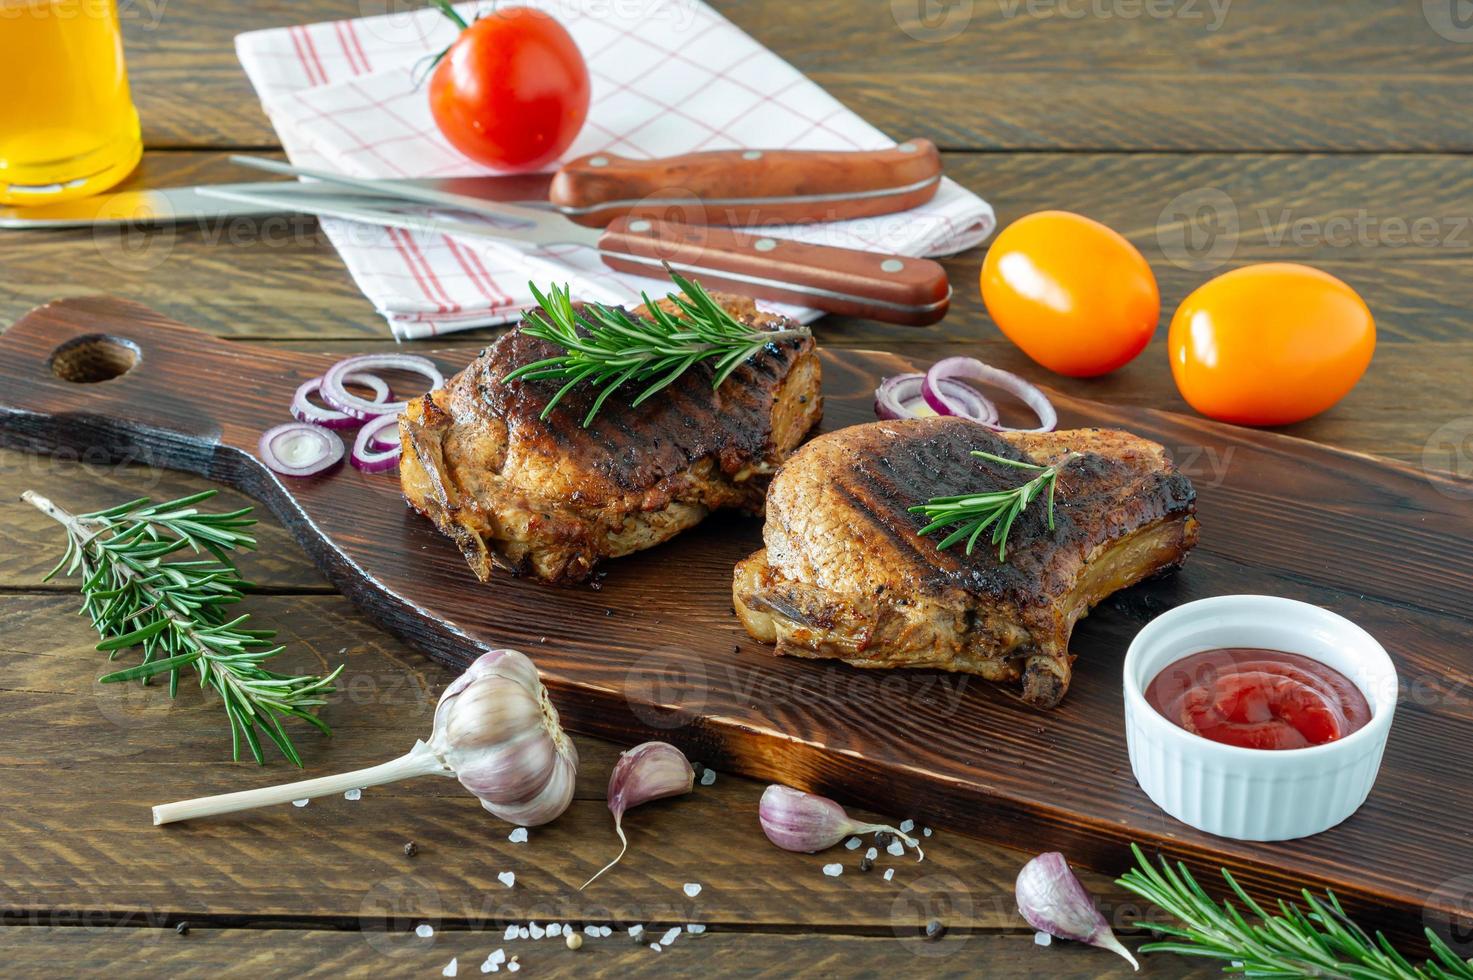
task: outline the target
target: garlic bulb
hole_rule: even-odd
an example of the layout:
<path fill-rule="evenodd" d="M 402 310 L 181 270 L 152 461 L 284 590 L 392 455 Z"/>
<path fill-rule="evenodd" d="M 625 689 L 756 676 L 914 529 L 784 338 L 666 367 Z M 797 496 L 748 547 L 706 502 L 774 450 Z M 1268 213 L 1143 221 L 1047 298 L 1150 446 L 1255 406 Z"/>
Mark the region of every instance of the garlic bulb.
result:
<path fill-rule="evenodd" d="M 430 741 L 419 741 L 403 757 L 362 770 L 266 788 L 156 806 L 152 813 L 156 825 L 359 789 L 421 775 L 455 776 L 494 815 L 525 827 L 548 823 L 565 811 L 572 799 L 578 760 L 576 749 L 563 730 L 531 660 L 515 650 L 494 650 L 482 655 L 444 691 L 437 706 Z"/>
<path fill-rule="evenodd" d="M 694 770 L 685 755 L 675 746 L 662 742 L 646 742 L 621 754 L 610 776 L 607 793 L 607 804 L 614 818 L 616 832 L 621 841 L 621 849 L 616 857 L 580 887 L 581 891 L 621 860 L 628 848 L 628 840 L 622 828 L 622 818 L 626 810 L 654 800 L 691 792 L 694 785 Z"/>
<path fill-rule="evenodd" d="M 576 749 L 561 728 L 557 714 L 531 660 L 514 650 L 495 650 L 481 656 L 445 690 L 437 706 L 429 749 L 449 766 L 465 788 L 478 797 L 486 809 L 502 819 L 525 827 L 545 824 L 563 813 L 571 803 L 578 763 Z"/>

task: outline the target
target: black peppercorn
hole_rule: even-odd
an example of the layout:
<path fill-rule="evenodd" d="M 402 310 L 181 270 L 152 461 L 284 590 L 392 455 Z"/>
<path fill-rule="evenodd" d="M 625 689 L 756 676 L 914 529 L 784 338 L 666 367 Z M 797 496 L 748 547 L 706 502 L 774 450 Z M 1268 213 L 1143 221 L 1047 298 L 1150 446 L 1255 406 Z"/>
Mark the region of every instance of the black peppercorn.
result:
<path fill-rule="evenodd" d="M 892 833 L 888 831 L 880 831 L 875 834 L 874 840 L 877 846 L 883 849 L 888 847 L 895 839 Z"/>
<path fill-rule="evenodd" d="M 190 929 L 190 924 L 186 921 L 181 921 L 176 923 L 175 930 L 178 935 L 182 936 L 187 935 Z"/>
<path fill-rule="evenodd" d="M 946 934 L 946 927 L 938 920 L 930 920 L 925 927 L 925 935 L 927 939 L 933 941 L 941 939 Z"/>
<path fill-rule="evenodd" d="M 405 843 L 403 847 L 403 852 L 406 857 L 414 857 L 418 852 L 417 844 L 412 840 Z"/>
<path fill-rule="evenodd" d="M 861 872 L 869 872 L 874 866 L 873 860 L 867 855 L 861 857 L 858 867 Z"/>

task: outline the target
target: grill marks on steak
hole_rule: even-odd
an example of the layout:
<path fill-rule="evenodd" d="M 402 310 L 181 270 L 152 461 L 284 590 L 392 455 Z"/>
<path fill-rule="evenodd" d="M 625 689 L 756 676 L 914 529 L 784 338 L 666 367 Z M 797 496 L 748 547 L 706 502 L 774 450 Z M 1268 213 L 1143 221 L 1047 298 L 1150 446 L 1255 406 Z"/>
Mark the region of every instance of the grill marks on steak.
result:
<path fill-rule="evenodd" d="M 862 425 L 820 437 L 792 457 L 772 482 L 764 536 L 766 548 L 739 564 L 734 581 L 735 606 L 750 633 L 788 655 L 836 657 L 862 667 L 935 667 L 973 673 L 998 681 L 1023 681 L 1024 700 L 1045 707 L 1059 703 L 1070 680 L 1069 636 L 1076 620 L 1107 594 L 1180 563 L 1196 538 L 1195 495 L 1189 481 L 1173 468 L 1161 446 L 1123 432 L 1093 429 L 1043 434 L 997 434 L 961 419 L 936 418 Z M 923 537 L 917 533 L 927 521 L 907 509 L 933 497 L 1017 487 L 1036 474 L 969 456 L 974 448 L 1047 466 L 1076 451 L 1084 454 L 1063 468 L 1057 484 L 1054 530 L 1048 529 L 1046 496 L 1037 499 L 1014 522 L 1003 564 L 986 531 L 969 557 L 962 542 L 942 552 L 936 546 L 945 532 Z"/>
<path fill-rule="evenodd" d="M 407 501 L 456 541 L 479 578 L 488 579 L 493 564 L 550 581 L 574 582 L 587 578 L 599 560 L 650 547 L 699 522 L 713 509 L 732 507 L 760 514 L 768 476 L 820 418 L 819 364 L 811 336 L 773 340 L 713 390 L 711 366 L 699 363 L 657 395 L 633 407 L 642 385 L 628 384 L 609 397 L 587 429 L 581 423 L 599 390 L 583 383 L 567 393 L 545 421 L 539 416 L 563 384 L 555 379 L 502 381 L 516 367 L 561 353 L 558 347 L 513 329 L 446 385 L 411 403 L 401 418 L 401 481 Z M 785 317 L 758 313 L 751 301 L 718 296 L 723 306 L 744 322 L 774 331 L 793 326 Z"/>

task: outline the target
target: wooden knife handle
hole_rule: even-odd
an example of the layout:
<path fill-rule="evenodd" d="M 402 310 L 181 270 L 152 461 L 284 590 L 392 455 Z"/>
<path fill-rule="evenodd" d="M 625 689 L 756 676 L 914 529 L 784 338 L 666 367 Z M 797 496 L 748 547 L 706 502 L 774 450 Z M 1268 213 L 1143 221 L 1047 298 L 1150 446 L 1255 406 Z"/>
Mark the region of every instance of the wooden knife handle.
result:
<path fill-rule="evenodd" d="M 944 268 L 933 261 L 786 240 L 729 228 L 675 223 L 629 217 L 614 220 L 597 243 L 605 264 L 619 271 L 663 278 L 663 263 L 711 288 L 902 325 L 924 325 L 940 321 L 949 306 L 950 288 Z"/>
<path fill-rule="evenodd" d="M 908 210 L 930 199 L 938 189 L 942 166 L 937 148 L 930 140 L 913 139 L 888 149 L 872 151 L 728 150 L 702 152 L 648 160 L 635 160 L 604 153 L 586 156 L 566 164 L 553 178 L 548 199 L 575 223 L 602 228 L 619 215 L 749 228 L 773 224 L 833 221 Z M 800 198 L 785 203 L 773 198 Z"/>

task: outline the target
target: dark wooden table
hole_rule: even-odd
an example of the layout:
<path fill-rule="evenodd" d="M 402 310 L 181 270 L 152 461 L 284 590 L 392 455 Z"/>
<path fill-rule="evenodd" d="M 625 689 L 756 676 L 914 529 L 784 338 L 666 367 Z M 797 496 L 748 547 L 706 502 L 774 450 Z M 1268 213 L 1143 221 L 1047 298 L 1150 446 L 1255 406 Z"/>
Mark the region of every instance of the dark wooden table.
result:
<path fill-rule="evenodd" d="M 228 763 L 222 713 L 192 688 L 179 696 L 94 683 L 102 667 L 70 584 L 41 581 L 61 545 L 56 529 L 15 497 L 32 486 L 77 509 L 198 491 L 203 480 L 92 458 L 57 460 L 0 450 L 0 710 L 6 736 L 0 749 L 0 916 L 0 959 L 13 974 L 436 973 L 456 956 L 463 976 L 503 944 L 530 970 L 872 974 L 1125 975 L 1123 963 L 1083 947 L 1038 948 L 1013 907 L 1010 882 L 1027 855 L 947 832 L 929 839 L 924 864 L 897 863 L 897 877 L 820 874 L 825 858 L 784 855 L 764 843 L 754 817 L 760 785 L 725 775 L 690 798 L 630 816 L 631 856 L 586 895 L 575 888 L 613 848 L 603 782 L 619 747 L 585 739 L 578 796 L 567 816 L 517 845 L 451 782 L 422 780 L 194 829 L 187 847 L 148 825 L 150 804 L 289 778 L 289 767 Z M 1290 431 L 1331 444 L 1473 476 L 1473 336 L 1464 311 L 1473 305 L 1473 131 L 1465 125 L 1473 36 L 1440 0 L 1355 0 L 1291 4 L 1267 0 L 959 0 L 955 3 L 727 0 L 718 7 L 890 135 L 934 138 L 953 177 L 993 202 L 1001 223 L 1046 206 L 1078 210 L 1116 227 L 1140 246 L 1160 277 L 1165 315 L 1206 275 L 1255 260 L 1307 261 L 1359 288 L 1378 317 L 1381 341 L 1369 376 L 1338 408 Z M 249 223 L 124 237 L 106 231 L 0 236 L 0 323 L 57 296 L 104 292 L 136 299 L 235 341 L 348 352 L 392 346 L 385 330 L 313 222 L 268 235 Z M 245 29 L 378 12 L 385 4 L 322 0 L 170 4 L 124 3 L 129 67 L 149 147 L 135 187 L 242 179 L 223 159 L 231 151 L 276 152 L 276 139 L 236 63 L 230 39 Z M 285 533 L 268 520 L 243 570 L 259 587 L 249 610 L 290 644 L 283 662 L 309 671 L 346 661 L 344 688 L 325 711 L 336 736 L 298 739 L 311 774 L 361 767 L 404 749 L 424 733 L 447 672 L 374 629 L 325 583 Z M 980 251 L 949 258 L 957 300 L 946 322 L 923 332 L 831 317 L 819 326 L 824 344 L 903 349 L 917 361 L 961 351 L 1041 377 L 989 322 L 975 288 Z M 617 933 L 572 952 L 555 943 L 501 942 L 505 924 L 527 922 L 708 924 L 659 955 Z M 1164 360 L 1164 332 L 1138 361 L 1104 380 L 1048 382 L 1086 397 L 1184 410 Z M 1120 924 L 1141 911 L 1102 874 L 1085 876 Z M 294 856 L 326 849 L 335 856 L 333 875 L 306 881 L 294 874 Z M 1147 972 L 1188 976 L 1190 961 L 1156 957 Z M 918 938 L 930 918 L 950 929 L 939 943 Z M 444 341 L 478 347 L 492 330 Z M 496 882 L 500 870 L 517 871 L 515 890 Z"/>

